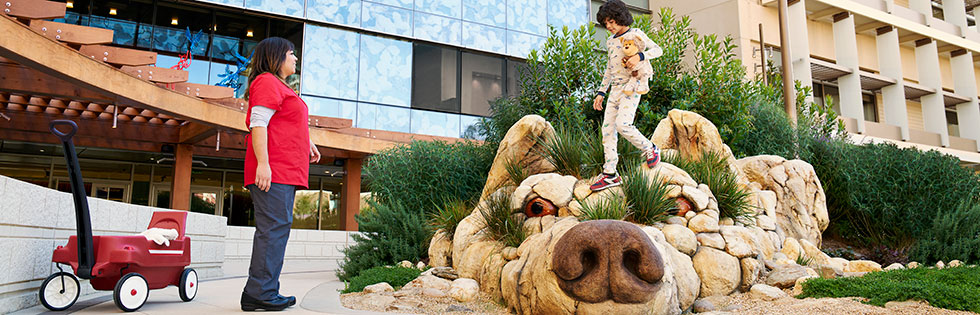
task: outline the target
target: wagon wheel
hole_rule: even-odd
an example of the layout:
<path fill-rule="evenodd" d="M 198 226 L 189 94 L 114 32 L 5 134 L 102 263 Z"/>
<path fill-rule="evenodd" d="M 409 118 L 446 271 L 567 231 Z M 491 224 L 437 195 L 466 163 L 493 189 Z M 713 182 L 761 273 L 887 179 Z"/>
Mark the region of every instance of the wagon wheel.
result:
<path fill-rule="evenodd" d="M 132 312 L 142 307 L 148 298 L 148 284 L 144 277 L 138 273 L 129 273 L 120 278 L 115 287 L 113 294 L 113 299 L 116 306 L 122 310 L 128 312 Z"/>
<path fill-rule="evenodd" d="M 179 295 L 182 301 L 187 302 L 191 301 L 195 298 L 198 291 L 199 285 L 198 276 L 195 270 L 191 268 L 187 268 L 183 270 L 179 283 Z"/>
<path fill-rule="evenodd" d="M 65 272 L 57 272 L 46 278 L 40 287 L 39 296 L 41 304 L 48 309 L 54 311 L 62 311 L 67 309 L 73 305 L 78 299 L 80 292 L 80 287 L 79 282 L 73 274 Z"/>

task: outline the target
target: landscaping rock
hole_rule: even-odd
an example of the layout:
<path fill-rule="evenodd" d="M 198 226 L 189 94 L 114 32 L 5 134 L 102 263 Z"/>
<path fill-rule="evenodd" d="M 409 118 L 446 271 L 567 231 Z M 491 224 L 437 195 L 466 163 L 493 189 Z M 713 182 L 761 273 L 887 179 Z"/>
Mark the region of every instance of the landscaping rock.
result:
<path fill-rule="evenodd" d="M 781 252 L 776 252 L 772 257 L 772 259 L 773 261 L 786 260 L 788 259 L 787 255 L 786 255 Z"/>
<path fill-rule="evenodd" d="M 849 263 L 849 261 L 843 258 L 835 257 L 834 258 L 830 258 L 828 262 L 826 264 L 830 265 L 834 268 L 841 271 L 842 272 L 846 269 Z"/>
<path fill-rule="evenodd" d="M 704 297 L 695 301 L 693 309 L 695 312 L 702 313 L 706 313 L 721 310 L 730 306 L 731 300 L 730 296 L 724 295 L 718 295 L 714 296 Z"/>
<path fill-rule="evenodd" d="M 890 270 L 905 269 L 905 265 L 904 267 L 901 263 L 894 263 L 884 268 L 884 270 L 888 271 Z"/>
<path fill-rule="evenodd" d="M 431 275 L 444 279 L 450 280 L 454 280 L 458 278 L 458 276 L 454 270 L 450 267 L 437 267 L 429 270 Z"/>
<path fill-rule="evenodd" d="M 770 217 L 766 215 L 758 215 L 756 218 L 756 224 L 761 228 L 768 231 L 775 231 L 776 229 L 776 222 Z"/>
<path fill-rule="evenodd" d="M 731 218 L 726 217 L 719 220 L 719 225 L 724 226 L 733 226 L 735 225 L 735 221 Z"/>
<path fill-rule="evenodd" d="M 866 260 L 853 260 L 855 261 L 850 261 L 844 271 L 845 272 L 869 272 L 880 271 L 882 270 L 881 265 L 875 262 Z"/>
<path fill-rule="evenodd" d="M 773 213 L 765 213 L 775 219 L 777 224 L 786 236 L 808 241 L 820 246 L 822 231 L 826 229 L 829 223 L 829 217 L 826 205 L 826 198 L 819 178 L 811 165 L 801 160 L 787 160 L 781 157 L 768 155 L 743 158 L 737 161 L 738 167 L 748 181 L 758 183 L 763 189 L 773 191 L 776 195 L 777 203 Z"/>
<path fill-rule="evenodd" d="M 416 269 L 423 270 L 425 269 L 426 265 L 426 264 L 420 261 L 416 265 Z"/>
<path fill-rule="evenodd" d="M 832 265 L 828 264 L 816 264 L 814 269 L 819 277 L 826 279 L 832 279 L 843 275 L 843 270 L 839 269 Z"/>
<path fill-rule="evenodd" d="M 789 296 L 787 294 L 778 288 L 764 284 L 754 284 L 749 291 L 749 297 L 753 299 L 766 301 L 770 301 L 778 299 Z"/>
<path fill-rule="evenodd" d="M 689 211 L 684 214 L 685 219 L 687 219 L 689 223 L 688 224 L 689 228 L 690 226 L 690 220 L 694 218 L 698 213 L 695 211 Z"/>
<path fill-rule="evenodd" d="M 448 296 L 446 292 L 447 291 L 431 288 L 426 288 L 422 290 L 422 295 L 429 297 L 436 298 L 440 298 Z"/>
<path fill-rule="evenodd" d="M 710 247 L 721 250 L 725 250 L 726 244 L 724 239 L 720 233 L 697 233 L 697 240 L 700 245 Z"/>
<path fill-rule="evenodd" d="M 738 259 L 720 250 L 701 246 L 693 258 L 693 265 L 701 281 L 701 285 L 700 296 L 727 295 L 733 291 L 740 283 L 741 267 Z"/>
<path fill-rule="evenodd" d="M 726 246 L 726 251 L 730 254 L 738 258 L 753 257 L 760 254 L 760 241 L 756 239 L 756 236 L 744 227 L 729 226 L 723 225 L 719 227 L 721 234 L 725 240 Z"/>
<path fill-rule="evenodd" d="M 718 219 L 714 218 L 707 214 L 703 213 L 694 216 L 688 223 L 688 228 L 696 233 L 710 233 L 719 232 L 719 228 Z"/>
<path fill-rule="evenodd" d="M 507 260 L 509 261 L 511 260 L 515 260 L 518 256 L 518 252 L 517 248 L 513 247 L 506 247 L 502 252 L 502 257 Z"/>
<path fill-rule="evenodd" d="M 948 266 L 951 267 L 959 267 L 963 265 L 961 261 L 959 260 L 953 260 L 949 262 Z"/>
<path fill-rule="evenodd" d="M 448 290 L 451 286 L 451 281 L 432 275 L 428 275 L 424 276 L 421 276 L 411 281 L 402 288 L 405 289 L 414 289 L 412 288 L 426 289 L 430 288 L 440 290 Z"/>
<path fill-rule="evenodd" d="M 696 313 L 705 313 L 714 311 L 718 308 L 710 301 L 705 299 L 699 299 L 694 302 L 693 307 L 693 311 Z"/>
<path fill-rule="evenodd" d="M 474 300 L 477 296 L 479 292 L 479 284 L 475 280 L 466 278 L 461 278 L 453 281 L 452 285 L 449 291 L 449 295 L 455 299 L 460 302 L 466 302 Z"/>
<path fill-rule="evenodd" d="M 400 267 L 407 268 L 411 268 L 415 265 L 410 262 L 411 261 L 403 260 L 397 265 Z"/>
<path fill-rule="evenodd" d="M 766 267 L 759 261 L 753 258 L 743 258 L 740 260 L 741 274 L 741 282 L 739 288 L 743 291 L 747 291 L 762 277 Z"/>
<path fill-rule="evenodd" d="M 806 276 L 808 277 L 802 277 L 796 280 L 792 290 L 792 294 L 793 296 L 797 296 L 803 293 L 803 283 L 810 279 L 813 279 L 818 277 Z"/>
<path fill-rule="evenodd" d="M 709 202 L 709 198 L 707 194 L 698 189 L 694 186 L 684 186 L 682 190 L 682 194 L 687 200 L 691 201 L 698 211 L 703 210 L 707 208 Z"/>
<path fill-rule="evenodd" d="M 416 295 L 420 295 L 421 293 L 421 289 L 419 288 L 414 288 L 406 289 L 402 289 L 394 292 L 393 295 L 394 297 L 399 298 Z"/>
<path fill-rule="evenodd" d="M 799 278 L 809 276 L 804 267 L 793 264 L 791 265 L 781 265 L 774 269 L 768 276 L 765 284 L 781 288 L 791 288 Z"/>
<path fill-rule="evenodd" d="M 452 243 L 450 239 L 441 228 L 434 233 L 429 245 L 428 254 L 430 259 L 429 262 L 430 266 L 435 267 L 446 267 L 451 265 L 452 247 Z"/>
<path fill-rule="evenodd" d="M 688 255 L 693 255 L 697 248 L 698 244 L 696 236 L 690 229 L 681 225 L 671 224 L 667 224 L 662 230 L 668 243 L 681 252 Z"/>
<path fill-rule="evenodd" d="M 734 157 L 730 148 L 723 142 L 716 126 L 707 119 L 693 112 L 673 108 L 664 119 L 660 121 L 651 138 L 652 142 L 662 149 L 676 149 L 682 156 L 700 158 L 703 152 L 709 151 L 719 153 L 731 167 L 732 171 L 736 171 Z"/>
<path fill-rule="evenodd" d="M 941 269 L 946 268 L 946 266 L 944 262 L 940 260 L 940 261 L 937 262 L 935 266 L 937 269 Z"/>
<path fill-rule="evenodd" d="M 678 225 L 686 228 L 687 224 L 687 220 L 683 217 L 679 216 L 673 216 L 664 221 L 669 225 Z"/>
<path fill-rule="evenodd" d="M 826 254 L 821 251 L 818 247 L 809 241 L 800 239 L 800 243 L 801 247 L 806 257 L 810 259 L 812 263 L 825 264 L 830 263 L 830 257 Z M 790 258 L 793 259 L 793 257 Z"/>
<path fill-rule="evenodd" d="M 537 139 L 542 139 L 545 143 L 554 137 L 555 132 L 550 123 L 540 116 L 536 115 L 527 115 L 522 118 L 509 129 L 498 146 L 497 152 L 492 164 L 480 199 L 482 200 L 510 181 L 506 166 L 514 160 L 529 174 L 539 174 L 555 171 L 554 165 L 537 153 L 542 151 L 542 146 Z"/>
<path fill-rule="evenodd" d="M 911 269 L 916 268 L 917 268 L 921 265 L 917 262 L 913 261 L 907 264 L 907 268 Z"/>
<path fill-rule="evenodd" d="M 843 276 L 846 277 L 861 277 L 867 274 L 869 272 L 845 272 Z"/>
<path fill-rule="evenodd" d="M 786 257 L 786 259 L 790 259 L 792 260 L 797 258 L 801 256 L 802 250 L 798 241 L 794 238 L 787 237 L 783 242 L 781 251 L 779 252 L 783 253 Z"/>
<path fill-rule="evenodd" d="M 392 292 L 395 290 L 393 288 L 389 283 L 385 282 L 375 284 L 364 287 L 363 292 L 368 293 Z"/>

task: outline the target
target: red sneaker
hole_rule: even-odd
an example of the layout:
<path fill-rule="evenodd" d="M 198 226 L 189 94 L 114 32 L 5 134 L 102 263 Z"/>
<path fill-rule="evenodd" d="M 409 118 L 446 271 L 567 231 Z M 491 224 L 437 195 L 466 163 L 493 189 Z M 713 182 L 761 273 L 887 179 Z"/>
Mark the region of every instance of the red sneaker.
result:
<path fill-rule="evenodd" d="M 589 187 L 593 191 L 600 191 L 612 187 L 621 185 L 621 179 L 618 175 L 611 175 L 603 173 L 597 181 Z"/>
<path fill-rule="evenodd" d="M 658 147 L 654 146 L 653 150 L 648 153 L 648 159 L 646 160 L 646 164 L 648 168 L 654 168 L 660 161 L 660 151 Z"/>

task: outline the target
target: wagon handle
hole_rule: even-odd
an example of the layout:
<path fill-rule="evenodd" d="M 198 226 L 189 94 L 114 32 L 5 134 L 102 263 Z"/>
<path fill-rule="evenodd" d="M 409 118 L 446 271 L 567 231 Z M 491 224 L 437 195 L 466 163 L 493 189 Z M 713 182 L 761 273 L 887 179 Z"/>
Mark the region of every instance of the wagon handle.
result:
<path fill-rule="evenodd" d="M 64 142 L 70 141 L 71 139 L 78 130 L 78 125 L 73 121 L 60 119 L 51 121 L 49 125 L 51 132 Z M 60 125 L 66 125 L 71 128 L 68 133 L 64 133 L 56 128 Z"/>

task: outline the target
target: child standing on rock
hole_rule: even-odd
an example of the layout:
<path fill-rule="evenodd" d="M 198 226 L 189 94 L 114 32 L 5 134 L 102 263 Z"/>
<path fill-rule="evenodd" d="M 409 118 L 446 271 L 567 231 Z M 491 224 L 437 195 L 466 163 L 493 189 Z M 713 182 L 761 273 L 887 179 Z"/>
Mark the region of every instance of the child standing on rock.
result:
<path fill-rule="evenodd" d="M 611 87 L 608 104 L 605 109 L 601 130 L 605 161 L 603 167 L 603 172 L 597 181 L 590 186 L 590 190 L 597 191 L 622 184 L 621 179 L 615 170 L 619 159 L 617 149 L 617 131 L 643 152 L 648 167 L 653 168 L 660 160 L 659 148 L 641 134 L 633 124 L 637 107 L 642 93 L 636 93 L 632 90 L 626 92 L 624 88 L 637 85 L 647 86 L 648 82 L 634 82 L 633 70 L 639 63 L 662 55 L 662 49 L 647 36 L 642 30 L 629 28 L 634 20 L 622 0 L 609 0 L 599 8 L 596 20 L 614 35 L 606 41 L 608 56 L 607 65 L 600 88 L 593 104 L 594 110 L 602 110 L 606 91 Z M 644 51 L 627 58 L 619 38 L 628 34 L 643 42 Z"/>

